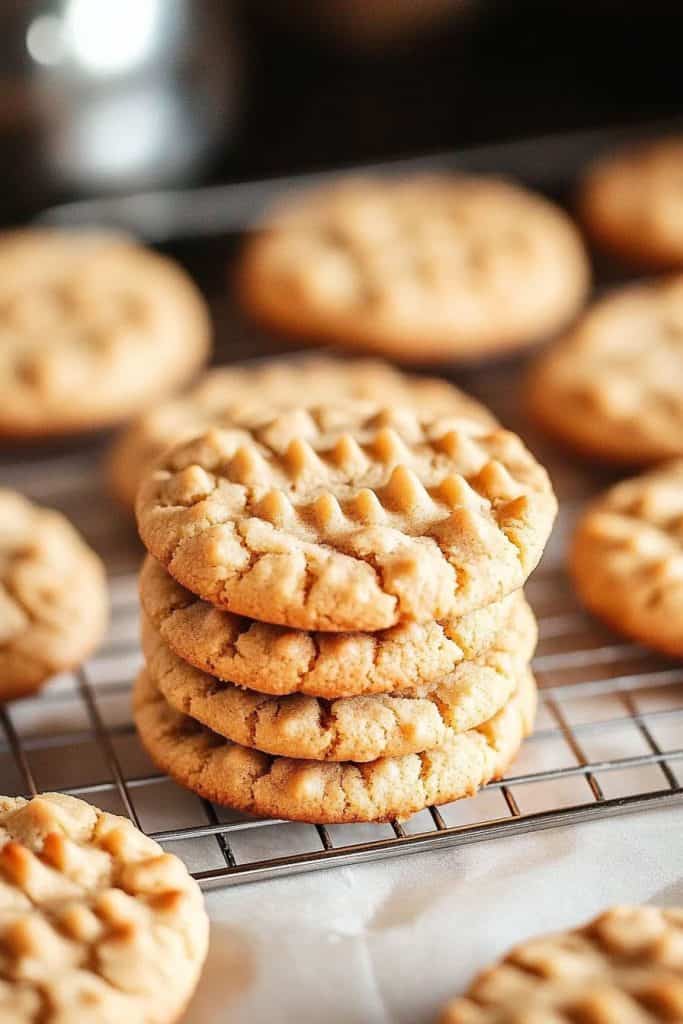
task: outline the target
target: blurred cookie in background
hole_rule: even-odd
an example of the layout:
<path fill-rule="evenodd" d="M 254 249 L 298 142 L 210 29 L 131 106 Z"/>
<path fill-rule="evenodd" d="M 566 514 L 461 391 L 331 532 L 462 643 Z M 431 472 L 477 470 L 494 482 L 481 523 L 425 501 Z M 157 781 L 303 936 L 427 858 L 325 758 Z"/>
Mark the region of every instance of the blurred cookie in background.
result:
<path fill-rule="evenodd" d="M 599 160 L 589 169 L 580 187 L 578 203 L 582 219 L 588 232 L 597 243 L 617 256 L 636 266 L 655 268 L 683 267 L 683 137 L 673 137 L 618 151 Z"/>
<path fill-rule="evenodd" d="M 615 291 L 590 307 L 565 339 L 541 356 L 533 368 L 528 383 L 528 403 L 533 416 L 548 432 L 590 457 L 627 464 L 647 464 L 683 454 L 683 276 L 631 286 Z"/>
<path fill-rule="evenodd" d="M 143 248 L 123 236 L 41 230 L 17 231 L 0 236 L 0 439 L 33 439 L 84 432 L 124 421 L 185 384 L 204 363 L 210 348 L 210 324 L 204 301 L 186 273 L 168 259 Z"/>
<path fill-rule="evenodd" d="M 611 488 L 590 505 L 580 518 L 570 550 L 569 567 L 578 594 L 589 609 L 612 627 L 641 643 L 677 657 L 683 656 L 683 460 L 676 460 L 641 476 L 622 482 Z"/>
<path fill-rule="evenodd" d="M 405 179 L 349 178 L 286 202 L 270 214 L 244 249 L 237 277 L 238 297 L 254 318 L 266 326 L 308 341 L 368 350 L 406 362 L 419 363 L 472 360 L 531 344 L 557 332 L 578 312 L 587 294 L 590 274 L 585 250 L 577 230 L 565 213 L 545 198 L 504 180 L 463 176 L 432 175 Z"/>
<path fill-rule="evenodd" d="M 139 418 L 124 431 L 114 444 L 109 456 L 107 472 L 111 491 L 118 500 L 132 511 L 138 486 L 155 460 L 171 444 L 188 439 L 212 426 L 227 427 L 240 423 L 250 427 L 274 411 L 332 402 L 341 407 L 348 402 L 369 401 L 408 406 L 439 415 L 460 416 L 491 427 L 497 425 L 493 414 L 479 402 L 445 380 L 402 373 L 387 363 L 368 359 L 340 359 L 329 356 L 311 356 L 294 360 L 268 360 L 247 366 L 212 369 L 185 395 L 161 404 Z"/>
<path fill-rule="evenodd" d="M 80 664 L 101 641 L 108 625 L 108 597 L 104 566 L 70 523 L 58 512 L 35 506 L 14 491 L 0 489 L 0 701 L 20 697 L 36 690 L 52 676 Z"/>

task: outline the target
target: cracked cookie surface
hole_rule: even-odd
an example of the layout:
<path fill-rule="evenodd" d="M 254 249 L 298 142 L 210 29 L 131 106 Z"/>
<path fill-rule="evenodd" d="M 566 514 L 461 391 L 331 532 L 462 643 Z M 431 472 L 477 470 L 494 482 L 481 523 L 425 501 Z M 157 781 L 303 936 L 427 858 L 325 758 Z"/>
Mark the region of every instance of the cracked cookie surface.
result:
<path fill-rule="evenodd" d="M 102 639 L 108 623 L 108 595 L 104 566 L 74 528 L 60 513 L 36 506 L 14 492 L 0 489 L 0 701 L 20 697 L 33 691 L 52 675 L 75 666 L 85 659 Z"/>
<path fill-rule="evenodd" d="M 380 757 L 422 752 L 442 745 L 451 735 L 477 727 L 497 714 L 514 692 L 521 672 L 532 656 L 536 641 L 536 624 L 530 607 L 520 598 L 494 646 L 475 662 L 463 662 L 422 697 L 389 694 L 325 700 L 299 694 L 276 697 L 253 692 L 222 681 L 183 662 L 164 642 L 148 620 L 143 620 L 143 646 L 147 671 L 163 697 L 176 710 L 191 717 L 233 742 L 278 756 L 325 761 L 369 762 Z"/>
<path fill-rule="evenodd" d="M 320 823 L 383 821 L 407 817 L 429 805 L 444 803 L 472 795 L 490 780 L 503 774 L 533 725 L 536 705 L 536 685 L 528 669 L 522 671 L 515 694 L 495 717 L 477 729 L 453 735 L 444 745 L 426 753 L 384 758 L 364 764 L 322 762 L 273 757 L 227 740 L 169 706 L 145 670 L 137 677 L 134 693 L 135 719 L 141 741 L 159 768 L 184 786 L 206 798 L 252 815 Z"/>
<path fill-rule="evenodd" d="M 458 617 L 500 599 L 520 587 L 539 560 L 556 514 L 556 502 L 547 476 L 516 435 L 456 419 L 423 416 L 411 409 L 359 410 L 354 423 L 347 407 L 343 429 L 328 423 L 325 407 L 284 413 L 245 437 L 243 431 L 215 430 L 170 450 L 141 486 L 136 507 L 140 535 L 149 552 L 183 585 L 212 604 L 265 622 L 323 631 L 376 631 L 408 619 L 420 622 Z"/>
<path fill-rule="evenodd" d="M 620 483 L 610 489 L 586 510 L 578 523 L 570 551 L 569 565 L 576 589 L 588 608 L 616 629 L 643 643 L 675 656 L 683 656 L 683 460 L 678 460 L 641 476 Z"/>
<path fill-rule="evenodd" d="M 540 358 L 529 376 L 528 391 L 530 408 L 538 422 L 552 434 L 586 454 L 623 463 L 651 463 L 683 454 L 683 274 L 670 279 L 621 288 L 599 301 L 587 311 L 570 334 Z"/>
<path fill-rule="evenodd" d="M 683 908 L 628 907 L 609 908 L 588 924 L 573 930 L 531 939 L 514 948 L 501 961 L 478 976 L 465 996 L 454 1000 L 441 1015 L 440 1024 L 584 1024 L 653 1024 L 683 1020 Z"/>
<path fill-rule="evenodd" d="M 348 400 L 412 406 L 432 413 L 459 416 L 493 427 L 497 424 L 493 414 L 476 400 L 445 380 L 402 373 L 387 363 L 369 359 L 341 359 L 324 356 L 268 361 L 250 366 L 212 368 L 187 394 L 157 406 L 136 420 L 113 444 L 108 461 L 108 477 L 112 492 L 122 504 L 133 509 L 138 486 L 159 455 L 170 445 L 197 435 L 212 427 L 228 427 L 238 422 L 252 426 L 278 409 L 331 402 L 340 407 Z"/>
<path fill-rule="evenodd" d="M 273 212 L 245 247 L 238 273 L 237 292 L 251 315 L 268 325 L 299 337 L 362 348 L 407 361 L 471 358 L 533 342 L 558 330 L 575 314 L 585 297 L 589 280 L 588 262 L 580 235 L 565 213 L 543 197 L 503 180 L 446 175 L 403 179 L 351 178 L 289 201 Z"/>
<path fill-rule="evenodd" d="M 164 641 L 181 659 L 211 675 L 249 689 L 278 696 L 299 693 L 314 697 L 333 698 L 395 692 L 408 696 L 422 696 L 463 662 L 478 658 L 494 644 L 520 597 L 517 593 L 460 618 L 441 622 L 407 622 L 377 633 L 325 633 L 291 629 L 241 617 L 205 602 L 177 583 L 155 559 L 147 555 L 140 576 L 140 596 L 143 609 Z"/>
<path fill-rule="evenodd" d="M 0 437 L 33 437 L 73 433 L 104 427 L 126 419 L 185 383 L 205 360 L 209 346 L 209 320 L 203 299 L 187 275 L 175 263 L 120 236 L 40 229 L 20 231 L 0 235 Z"/>
<path fill-rule="evenodd" d="M 180 1016 L 195 988 L 208 947 L 208 921 L 199 889 L 181 862 L 135 828 L 129 820 L 106 812 L 72 797 L 50 792 L 30 799 L 0 797 L 0 1016 L 4 1024 L 119 1024 L 170 1024 Z"/>
<path fill-rule="evenodd" d="M 683 138 L 675 137 L 649 143 L 616 153 L 600 160 L 589 170 L 582 183 L 579 195 L 579 205 L 583 220 L 589 232 L 600 245 L 633 264 L 653 268 L 683 266 L 683 191 L 680 186 L 683 175 Z"/>

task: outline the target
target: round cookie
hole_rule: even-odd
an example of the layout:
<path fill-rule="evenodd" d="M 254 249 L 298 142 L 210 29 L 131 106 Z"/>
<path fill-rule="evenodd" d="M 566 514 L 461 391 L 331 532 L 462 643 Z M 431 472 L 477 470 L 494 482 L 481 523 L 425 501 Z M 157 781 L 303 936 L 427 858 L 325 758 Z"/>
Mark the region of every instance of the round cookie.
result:
<path fill-rule="evenodd" d="M 324 402 L 340 405 L 349 400 L 406 405 L 434 413 L 461 416 L 492 427 L 497 424 L 493 414 L 476 400 L 445 380 L 404 374 L 384 362 L 367 359 L 344 360 L 322 355 L 292 360 L 273 360 L 241 366 L 212 369 L 186 394 L 155 407 L 129 426 L 112 446 L 108 461 L 108 477 L 112 493 L 124 505 L 133 508 L 139 484 L 156 460 L 171 444 L 191 438 L 213 426 L 228 427 L 237 422 L 256 423 L 260 417 L 272 415 L 274 410 Z"/>
<path fill-rule="evenodd" d="M 368 762 L 380 757 L 422 752 L 442 745 L 451 734 L 474 728 L 496 715 L 513 693 L 522 667 L 530 660 L 536 644 L 536 623 L 530 608 L 521 598 L 493 648 L 475 662 L 464 662 L 422 698 L 391 694 L 324 700 L 299 694 L 277 697 L 259 694 L 219 680 L 185 663 L 165 644 L 148 620 L 143 620 L 143 647 L 148 673 L 164 698 L 174 708 L 236 743 L 278 756 L 325 761 Z"/>
<path fill-rule="evenodd" d="M 683 963 L 680 952 L 683 941 L 683 908 L 623 907 L 609 908 L 588 924 L 573 930 L 531 939 L 514 948 L 500 961 L 477 977 L 464 997 L 455 999 L 442 1013 L 439 1024 L 558 1024 L 570 1021 L 585 1024 L 651 1024 L 683 1020 Z"/>
<path fill-rule="evenodd" d="M 365 349 L 413 363 L 477 358 L 536 342 L 560 329 L 582 306 L 589 284 L 588 260 L 579 233 L 563 211 L 539 195 L 499 179 L 447 175 L 401 179 L 351 178 L 294 199 L 272 213 L 243 251 L 237 282 L 239 299 L 259 322 L 303 339 Z"/>
<path fill-rule="evenodd" d="M 295 630 L 243 618 L 203 601 L 177 583 L 153 557 L 147 556 L 140 575 L 140 594 L 143 610 L 167 645 L 186 662 L 211 675 L 249 689 L 277 696 L 299 693 L 313 697 L 338 698 L 400 691 L 405 696 L 421 696 L 465 661 L 471 661 L 491 647 L 521 598 L 517 593 L 446 624 L 407 622 L 377 633 L 326 633 Z"/>
<path fill-rule="evenodd" d="M 683 656 L 683 459 L 636 478 L 617 484 L 587 509 L 578 524 L 571 547 L 569 565 L 576 589 L 587 607 L 613 627 L 638 641 L 675 656 Z"/>
<path fill-rule="evenodd" d="M 169 450 L 140 488 L 137 504 L 138 527 L 144 544 L 178 581 L 209 602 L 258 620 L 305 629 L 332 631 L 376 631 L 407 619 L 423 622 L 458 617 L 501 598 L 521 586 L 540 558 L 556 513 L 556 501 L 546 474 L 515 435 L 499 429 L 490 430 L 466 421 L 422 416 L 408 409 L 367 411 L 363 406 L 354 424 L 345 409 L 346 429 L 328 428 L 325 408 L 283 414 L 245 438 L 243 431 L 216 430 Z"/>
<path fill-rule="evenodd" d="M 76 798 L 49 792 L 31 799 L 0 797 L 0 1017 L 5 1022 L 55 1024 L 74 1020 L 81 1024 L 169 1024 L 179 1019 L 194 990 L 208 949 L 208 920 L 199 888 L 180 861 L 135 828 L 128 819 L 102 811 Z"/>
<path fill-rule="evenodd" d="M 61 513 L 35 506 L 15 492 L 0 489 L 0 701 L 23 696 L 35 690 L 52 675 L 80 664 L 101 641 L 108 625 L 108 595 L 104 566 Z"/>
<path fill-rule="evenodd" d="M 135 720 L 142 743 L 160 769 L 201 796 L 251 815 L 324 824 L 403 819 L 431 804 L 441 804 L 472 795 L 483 785 L 504 773 L 533 724 L 537 696 L 535 683 L 527 667 L 520 671 L 517 691 L 498 715 L 475 730 L 452 735 L 444 745 L 426 753 L 384 758 L 365 764 L 321 762 L 275 757 L 232 743 L 169 706 L 144 669 L 136 681 L 134 692 Z"/>
<path fill-rule="evenodd" d="M 653 462 L 683 454 L 683 275 L 670 279 L 620 289 L 597 303 L 587 312 L 567 338 L 541 356 L 532 371 L 528 383 L 528 399 L 531 412 L 545 430 L 587 455 L 628 464 Z"/>
<path fill-rule="evenodd" d="M 209 350 L 209 316 L 200 294 L 185 273 L 171 261 L 121 236 L 31 229 L 0 235 L 0 438 L 31 438 L 72 433 L 101 428 L 124 420 L 183 385 L 203 363 Z"/>
<path fill-rule="evenodd" d="M 589 169 L 580 187 L 578 203 L 583 222 L 597 243 L 631 264 L 652 268 L 683 267 L 683 192 L 680 187 L 683 176 L 683 137 L 658 140 L 614 153 L 599 160 Z"/>

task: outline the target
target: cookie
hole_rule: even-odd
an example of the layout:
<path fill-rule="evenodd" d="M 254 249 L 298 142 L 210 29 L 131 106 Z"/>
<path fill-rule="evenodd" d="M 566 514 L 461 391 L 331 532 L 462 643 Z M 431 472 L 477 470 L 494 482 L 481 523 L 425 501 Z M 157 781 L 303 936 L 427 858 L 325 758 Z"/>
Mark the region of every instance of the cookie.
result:
<path fill-rule="evenodd" d="M 626 287 L 597 302 L 564 340 L 543 355 L 531 372 L 528 384 L 529 410 L 543 428 L 586 455 L 627 464 L 648 463 L 683 454 L 683 275 L 672 279 Z"/>
<path fill-rule="evenodd" d="M 209 321 L 204 302 L 187 275 L 171 261 L 122 237 L 42 229 L 14 232 L 0 236 L 0 438 L 29 438 L 73 433 L 100 428 L 125 420 L 184 384 L 204 362 L 209 350 Z"/>
<path fill-rule="evenodd" d="M 674 137 L 650 142 L 603 157 L 590 168 L 580 187 L 578 203 L 583 222 L 594 240 L 612 253 L 636 266 L 655 268 L 683 267 L 683 195 L 680 187 L 683 174 L 683 138 Z"/>
<path fill-rule="evenodd" d="M 35 690 L 52 675 L 80 664 L 101 641 L 108 625 L 108 596 L 105 572 L 101 562 L 72 526 L 60 513 L 36 506 L 12 491 L 0 489 L 0 701 L 23 696 Z"/>
<path fill-rule="evenodd" d="M 208 950 L 208 921 L 199 889 L 181 862 L 135 828 L 129 820 L 102 811 L 76 798 L 49 792 L 31 799 L 0 797 L 0 1016 L 7 1024 L 75 1022 L 82 1024 L 169 1024 L 179 1018 L 194 990 Z"/>
<path fill-rule="evenodd" d="M 506 957 L 477 977 L 465 997 L 454 1000 L 441 1015 L 441 1024 L 563 1024 L 570 1021 L 585 1024 L 651 1024 L 683 1020 L 683 908 L 623 907 L 610 908 L 588 924 L 573 930 L 528 940 L 512 950 Z"/>
<path fill-rule="evenodd" d="M 327 409 L 298 410 L 278 416 L 245 439 L 243 431 L 215 430 L 168 451 L 138 491 L 137 523 L 145 546 L 186 588 L 219 607 L 266 622 L 322 631 L 376 631 L 407 619 L 423 622 L 462 616 L 519 588 L 539 560 L 556 514 L 556 502 L 546 474 L 515 435 L 497 428 L 491 431 L 470 422 L 422 416 L 408 409 L 367 411 L 362 406 L 353 425 L 346 409 L 347 430 L 327 427 Z"/>
<path fill-rule="evenodd" d="M 323 355 L 293 360 L 273 360 L 236 367 L 223 367 L 211 370 L 185 395 L 157 406 L 135 421 L 115 442 L 109 455 L 107 471 L 111 492 L 124 505 L 133 509 L 138 486 L 157 458 L 170 445 L 197 435 L 213 426 L 226 427 L 243 422 L 253 426 L 262 415 L 270 416 L 278 409 L 330 402 L 341 406 L 347 400 L 392 403 L 406 405 L 434 413 L 461 416 L 492 427 L 497 424 L 493 414 L 476 400 L 445 380 L 401 373 L 386 363 L 368 359 L 343 360 Z"/>
<path fill-rule="evenodd" d="M 633 479 L 617 484 L 587 509 L 578 523 L 570 551 L 570 569 L 578 594 L 589 609 L 616 629 L 638 641 L 675 656 L 683 656 L 683 459 Z"/>
<path fill-rule="evenodd" d="M 405 818 L 431 804 L 440 804 L 473 795 L 481 786 L 504 773 L 533 724 L 537 696 L 534 680 L 527 668 L 521 669 L 517 691 L 497 716 L 475 730 L 452 735 L 444 745 L 427 753 L 384 758 L 365 764 L 321 762 L 275 757 L 232 743 L 169 706 L 144 669 L 137 680 L 134 691 L 135 720 L 142 743 L 161 771 L 201 796 L 254 816 L 322 823 L 381 821 Z"/>
<path fill-rule="evenodd" d="M 272 213 L 243 250 L 237 283 L 238 296 L 249 312 L 261 323 L 303 339 L 361 348 L 408 362 L 421 363 L 478 357 L 528 345 L 556 332 L 579 311 L 589 286 L 588 260 L 579 233 L 564 212 L 544 198 L 511 183 L 495 179 L 447 175 L 401 179 L 353 178 L 297 198 Z"/>
<path fill-rule="evenodd" d="M 390 694 L 325 700 L 299 694 L 275 697 L 240 688 L 194 668 L 176 656 L 146 618 L 143 622 L 143 648 L 149 675 L 169 704 L 234 742 L 278 756 L 325 761 L 368 762 L 380 757 L 422 752 L 442 745 L 453 732 L 463 732 L 491 719 L 513 694 L 521 668 L 532 656 L 536 641 L 536 623 L 530 608 L 521 598 L 495 646 L 476 662 L 463 662 L 422 698 Z"/>
<path fill-rule="evenodd" d="M 176 582 L 151 555 L 146 558 L 140 576 L 141 607 L 165 642 L 181 659 L 213 676 L 259 692 L 277 696 L 299 693 L 314 697 L 337 698 L 399 691 L 408 696 L 421 696 L 454 671 L 462 661 L 471 661 L 491 647 L 522 598 L 517 593 L 460 618 L 441 623 L 407 622 L 377 633 L 329 633 L 295 630 L 243 618 L 204 602 Z"/>

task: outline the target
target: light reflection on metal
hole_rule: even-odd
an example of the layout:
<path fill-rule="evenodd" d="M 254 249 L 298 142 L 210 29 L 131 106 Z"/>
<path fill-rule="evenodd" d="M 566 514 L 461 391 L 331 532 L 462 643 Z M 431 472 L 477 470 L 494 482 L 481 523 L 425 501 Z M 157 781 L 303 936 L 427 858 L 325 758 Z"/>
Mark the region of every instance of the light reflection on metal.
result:
<path fill-rule="evenodd" d="M 61 20 L 55 15 L 42 15 L 35 18 L 28 27 L 26 34 L 26 45 L 28 53 L 36 63 L 46 66 L 53 66 L 58 64 L 64 59 L 64 44 Z"/>
<path fill-rule="evenodd" d="M 163 4 L 158 0 L 116 0 L 112 3 L 95 3 L 91 0 L 68 0 L 64 9 L 63 24 L 63 39 L 65 52 L 74 63 L 91 73 L 105 75 L 133 70 L 146 60 L 154 48 L 163 18 Z"/>

